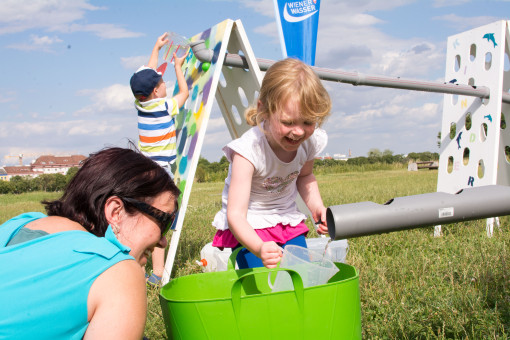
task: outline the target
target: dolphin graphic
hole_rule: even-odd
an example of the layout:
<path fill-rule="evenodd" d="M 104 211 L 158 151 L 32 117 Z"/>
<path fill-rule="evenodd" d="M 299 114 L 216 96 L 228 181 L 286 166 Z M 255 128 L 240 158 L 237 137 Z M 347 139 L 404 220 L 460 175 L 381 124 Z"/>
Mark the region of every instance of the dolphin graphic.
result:
<path fill-rule="evenodd" d="M 453 84 L 457 82 L 457 79 L 455 78 L 451 80 L 448 82 Z"/>
<path fill-rule="evenodd" d="M 491 122 L 492 122 L 492 118 L 490 114 L 486 115 L 483 117 L 486 118 Z"/>
<path fill-rule="evenodd" d="M 462 137 L 462 133 L 461 131 L 456 139 L 458 145 L 458 149 L 461 149 L 460 141 Z"/>
<path fill-rule="evenodd" d="M 319 11 L 317 10 L 315 11 L 310 13 L 303 16 L 295 17 L 293 16 L 288 12 L 287 3 L 285 3 L 284 10 L 284 19 L 288 22 L 296 23 L 297 22 L 303 21 L 312 16 L 316 13 Z"/>
<path fill-rule="evenodd" d="M 496 41 L 495 43 L 494 33 L 488 33 L 483 36 L 483 39 L 487 39 L 489 41 L 487 42 L 492 42 L 495 48 L 497 45 Z"/>

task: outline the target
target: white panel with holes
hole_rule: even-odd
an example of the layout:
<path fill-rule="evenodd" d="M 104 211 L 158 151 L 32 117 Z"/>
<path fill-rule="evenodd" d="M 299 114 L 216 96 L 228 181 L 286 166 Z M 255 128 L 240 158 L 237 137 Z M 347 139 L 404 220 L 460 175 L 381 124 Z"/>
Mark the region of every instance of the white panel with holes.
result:
<path fill-rule="evenodd" d="M 509 35 L 506 21 L 501 21 L 484 26 L 453 36 L 449 37 L 447 50 L 445 82 L 478 86 L 484 86 L 490 89 L 490 99 L 482 99 L 474 97 L 445 94 L 444 99 L 441 135 L 441 150 L 437 190 L 443 192 L 454 193 L 465 187 L 495 184 L 510 185 L 510 163 L 507 161 L 510 149 L 509 139 L 510 127 L 506 128 L 506 118 L 510 115 L 508 105 L 502 106 L 502 91 L 508 91 L 509 85 L 508 55 Z"/>

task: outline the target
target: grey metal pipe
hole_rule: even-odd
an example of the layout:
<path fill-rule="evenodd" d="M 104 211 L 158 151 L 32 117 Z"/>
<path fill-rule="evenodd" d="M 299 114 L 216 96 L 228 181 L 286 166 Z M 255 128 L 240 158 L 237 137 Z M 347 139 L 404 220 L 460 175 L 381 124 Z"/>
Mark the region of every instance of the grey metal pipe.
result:
<path fill-rule="evenodd" d="M 337 240 L 384 233 L 422 227 L 447 224 L 456 222 L 510 215 L 510 186 L 489 185 L 464 189 L 455 194 L 450 194 L 439 192 L 395 198 L 384 204 L 377 204 L 373 202 L 364 202 L 347 204 L 327 207 L 327 224 L 330 237 Z"/>
<path fill-rule="evenodd" d="M 483 86 L 475 86 L 447 83 L 441 83 L 426 81 L 372 75 L 368 75 L 356 72 L 350 72 L 316 67 L 312 66 L 319 78 L 323 80 L 347 83 L 357 86 L 361 85 L 420 91 L 453 94 L 471 96 L 482 98 L 490 98 L 490 89 Z M 198 60 L 202 62 L 212 62 L 214 55 L 213 51 L 205 47 L 204 41 L 201 40 L 191 43 L 191 47 Z M 224 65 L 234 67 L 248 69 L 249 67 L 245 57 L 237 54 L 232 54 L 226 53 L 225 58 Z M 265 59 L 256 58 L 261 71 L 265 71 L 276 61 Z M 504 92 L 502 101 L 506 103 L 510 103 L 510 94 Z"/>

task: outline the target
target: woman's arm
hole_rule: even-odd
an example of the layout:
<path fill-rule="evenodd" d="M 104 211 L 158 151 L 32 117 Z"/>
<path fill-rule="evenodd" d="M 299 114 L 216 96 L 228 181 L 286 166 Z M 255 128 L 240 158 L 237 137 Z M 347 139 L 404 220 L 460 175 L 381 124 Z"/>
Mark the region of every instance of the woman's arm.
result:
<path fill-rule="evenodd" d="M 125 260 L 114 265 L 97 277 L 90 289 L 88 299 L 88 307 L 89 325 L 83 339 L 134 339 L 138 340 L 142 339 L 145 326 L 147 309 L 146 288 L 143 272 L 140 266 L 137 262 L 130 260 Z"/>
<path fill-rule="evenodd" d="M 247 159 L 236 153 L 232 155 L 232 166 L 230 187 L 228 192 L 227 217 L 230 229 L 238 241 L 251 252 L 261 259 L 265 267 L 270 268 L 275 268 L 280 259 L 282 253 L 275 242 L 263 242 L 252 227 L 247 220 L 247 213 L 250 195 L 252 178 L 254 173 L 254 167 Z"/>
<path fill-rule="evenodd" d="M 298 191 L 305 203 L 312 213 L 314 222 L 321 222 L 318 226 L 317 232 L 320 234 L 324 234 L 328 233 L 326 219 L 326 208 L 324 205 L 321 197 L 316 179 L 313 173 L 313 165 L 314 161 L 312 160 L 306 162 L 301 171 L 296 182 Z"/>

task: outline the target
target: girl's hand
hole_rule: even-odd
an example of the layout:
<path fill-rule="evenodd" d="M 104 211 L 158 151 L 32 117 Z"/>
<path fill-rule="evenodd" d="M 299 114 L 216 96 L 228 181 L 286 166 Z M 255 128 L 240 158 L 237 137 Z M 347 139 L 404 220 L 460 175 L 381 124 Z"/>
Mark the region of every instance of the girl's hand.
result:
<path fill-rule="evenodd" d="M 321 235 L 326 235 L 328 234 L 328 230 L 326 222 L 324 222 L 322 223 L 317 225 L 317 233 Z"/>
<path fill-rule="evenodd" d="M 327 209 L 323 206 L 318 213 L 313 213 L 317 229 L 317 233 L 321 235 L 325 235 L 328 234 L 328 229 L 326 219 L 326 213 Z"/>
<path fill-rule="evenodd" d="M 260 257 L 263 263 L 266 268 L 276 268 L 282 256 L 281 248 L 273 241 L 263 242 L 260 249 Z"/>

